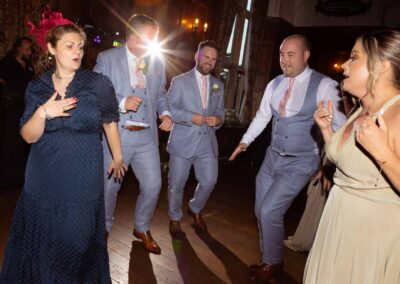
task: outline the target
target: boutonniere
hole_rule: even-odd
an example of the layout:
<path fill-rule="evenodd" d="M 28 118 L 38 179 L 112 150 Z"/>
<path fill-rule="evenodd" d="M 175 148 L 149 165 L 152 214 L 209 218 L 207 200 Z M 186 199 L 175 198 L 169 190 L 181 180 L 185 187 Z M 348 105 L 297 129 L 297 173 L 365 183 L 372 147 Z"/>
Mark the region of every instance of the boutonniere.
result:
<path fill-rule="evenodd" d="M 142 73 L 143 75 L 147 75 L 148 67 L 149 66 L 145 63 L 147 62 L 141 61 L 139 65 L 139 69 Z"/>
<path fill-rule="evenodd" d="M 215 83 L 215 84 L 212 85 L 212 91 L 215 92 L 219 91 L 220 89 L 219 85 Z"/>

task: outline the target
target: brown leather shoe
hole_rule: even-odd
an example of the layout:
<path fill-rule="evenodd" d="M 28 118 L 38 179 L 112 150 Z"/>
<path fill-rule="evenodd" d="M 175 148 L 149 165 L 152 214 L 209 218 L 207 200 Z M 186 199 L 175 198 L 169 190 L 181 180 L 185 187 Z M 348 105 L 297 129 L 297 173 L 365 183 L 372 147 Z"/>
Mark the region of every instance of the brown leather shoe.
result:
<path fill-rule="evenodd" d="M 169 231 L 173 239 L 179 239 L 184 237 L 185 235 L 185 234 L 182 230 L 180 225 L 180 221 L 176 220 L 170 220 L 169 225 Z"/>
<path fill-rule="evenodd" d="M 207 227 L 205 222 L 203 218 L 202 217 L 201 213 L 194 213 L 188 206 L 187 211 L 187 213 L 193 218 L 194 222 L 194 226 L 201 229 L 205 231 L 207 231 Z"/>
<path fill-rule="evenodd" d="M 151 235 L 150 231 L 145 232 L 143 233 L 135 230 L 134 229 L 133 234 L 136 238 L 143 240 L 143 244 L 148 251 L 154 254 L 161 254 L 161 250 L 159 246 L 158 246 L 156 242 Z"/>
<path fill-rule="evenodd" d="M 250 266 L 250 270 L 251 278 L 252 281 L 261 281 L 259 280 L 267 281 L 271 279 L 278 273 L 282 272 L 283 268 L 283 264 L 282 262 L 274 265 L 271 265 L 264 263 L 259 264 L 261 265 L 254 265 Z"/>

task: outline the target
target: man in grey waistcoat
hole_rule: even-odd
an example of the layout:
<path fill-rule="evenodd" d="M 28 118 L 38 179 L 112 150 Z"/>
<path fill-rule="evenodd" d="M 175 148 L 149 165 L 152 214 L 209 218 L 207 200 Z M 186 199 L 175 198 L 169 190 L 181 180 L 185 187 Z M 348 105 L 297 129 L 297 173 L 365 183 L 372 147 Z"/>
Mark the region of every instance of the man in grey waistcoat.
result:
<path fill-rule="evenodd" d="M 280 47 L 280 63 L 283 74 L 272 80 L 267 87 L 257 113 L 243 137 L 229 159 L 233 160 L 240 153 L 246 150 L 248 146 L 263 130 L 272 118 L 273 122 L 271 143 L 266 152 L 265 158 L 256 178 L 256 189 L 255 212 L 260 232 L 260 244 L 262 256 L 261 264 L 250 266 L 251 280 L 268 280 L 283 269 L 282 255 L 284 234 L 284 215 L 294 199 L 307 183 L 317 168 L 320 159 L 319 130 L 314 121 L 313 116 L 319 103 L 326 103 L 331 113 L 330 117 L 333 121 L 333 125 L 336 130 L 345 120 L 345 115 L 340 109 L 341 100 L 339 95 L 337 82 L 309 68 L 308 61 L 310 54 L 310 43 L 303 35 L 293 35 L 284 39 Z"/>
<path fill-rule="evenodd" d="M 189 174 L 191 166 L 193 165 L 198 184 L 194 194 L 189 203 L 187 210 L 189 215 L 193 217 L 194 224 L 198 229 L 207 230 L 206 225 L 201 213 L 217 181 L 218 173 L 218 147 L 215 132 L 224 122 L 224 96 L 223 83 L 210 74 L 214 67 L 217 59 L 218 49 L 213 41 L 204 41 L 199 44 L 198 49 L 195 55 L 196 67 L 190 71 L 174 78 L 167 95 L 174 123 L 173 129 L 170 134 L 167 149 L 170 155 L 169 168 L 169 188 L 168 192 L 170 227 L 170 232 L 173 238 L 178 238 L 184 235 L 180 226 L 180 220 L 183 216 L 182 209 L 183 190 Z"/>
<path fill-rule="evenodd" d="M 155 211 L 161 187 L 161 181 L 160 158 L 158 146 L 157 112 L 161 121 L 159 128 L 165 131 L 170 131 L 172 123 L 166 96 L 165 85 L 165 68 L 159 58 L 148 55 L 149 45 L 156 41 L 159 29 L 158 24 L 155 20 L 145 15 L 136 14 L 131 17 L 127 24 L 127 43 L 120 47 L 101 52 L 98 56 L 94 71 L 101 73 L 109 77 L 113 83 L 119 104 L 120 112 L 120 120 L 119 124 L 124 162 L 130 165 L 140 185 L 140 193 L 136 205 L 134 219 L 134 235 L 143 241 L 144 246 L 152 253 L 160 254 L 161 250 L 152 237 L 150 231 L 150 223 Z M 113 216 L 116 204 L 117 196 L 121 184 L 106 175 L 104 181 L 106 228 L 107 232 L 111 231 L 114 220 Z M 104 170 L 110 162 L 111 155 L 107 146 L 104 141 Z"/>

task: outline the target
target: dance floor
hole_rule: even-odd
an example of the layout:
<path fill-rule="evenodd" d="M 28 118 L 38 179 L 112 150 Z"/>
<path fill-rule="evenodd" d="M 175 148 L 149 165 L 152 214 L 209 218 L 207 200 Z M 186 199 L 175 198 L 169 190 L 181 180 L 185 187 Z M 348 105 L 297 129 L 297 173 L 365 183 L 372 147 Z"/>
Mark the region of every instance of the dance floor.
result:
<path fill-rule="evenodd" d="M 234 164 L 222 163 L 218 183 L 208 203 L 204 213 L 209 233 L 196 232 L 191 226 L 191 218 L 185 213 L 182 223 L 182 228 L 187 236 L 181 240 L 172 240 L 168 230 L 167 176 L 163 174 L 163 186 L 157 210 L 152 223 L 151 233 L 162 249 L 161 255 L 148 254 L 141 244 L 132 234 L 133 228 L 132 221 L 135 204 L 138 193 L 138 184 L 130 170 L 123 183 L 119 196 L 115 216 L 115 224 L 108 240 L 111 276 L 114 283 L 197 283 L 201 284 L 222 283 L 249 283 L 248 265 L 260 262 L 258 230 L 255 217 L 253 213 L 254 195 L 254 183 L 257 167 L 245 167 Z M 19 189 L 1 189 L 0 194 L 0 265 L 3 260 L 3 254 L 15 204 L 19 193 Z M 289 284 L 302 282 L 302 276 L 307 255 L 303 253 L 298 253 L 284 248 L 284 272 L 268 283 Z M 306 199 L 304 190 L 295 201 L 287 214 L 285 222 L 287 235 L 293 234 L 303 211 Z M 189 198 L 192 194 L 196 184 L 192 173 L 186 188 L 184 204 L 184 213 Z"/>

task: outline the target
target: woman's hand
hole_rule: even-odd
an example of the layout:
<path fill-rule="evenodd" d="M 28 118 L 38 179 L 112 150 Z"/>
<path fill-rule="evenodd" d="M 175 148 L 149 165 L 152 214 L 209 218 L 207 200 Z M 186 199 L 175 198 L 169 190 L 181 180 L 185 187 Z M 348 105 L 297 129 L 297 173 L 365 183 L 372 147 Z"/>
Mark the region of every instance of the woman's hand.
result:
<path fill-rule="evenodd" d="M 327 108 L 324 107 L 324 102 L 322 99 L 319 104 L 317 109 L 314 114 L 314 119 L 318 126 L 320 127 L 321 131 L 329 129 L 332 129 L 333 109 L 333 101 L 328 99 Z"/>
<path fill-rule="evenodd" d="M 388 152 L 393 152 L 389 145 L 388 140 L 389 142 L 387 127 L 382 115 L 378 115 L 378 121 L 379 127 L 376 123 L 371 117 L 367 117 L 358 121 L 354 126 L 356 135 L 356 139 L 359 144 L 379 162 L 385 161 Z"/>
<path fill-rule="evenodd" d="M 122 159 L 117 159 L 119 160 L 112 160 L 112 161 L 108 169 L 107 173 L 109 177 L 112 175 L 116 181 L 121 182 L 127 170 L 127 167 Z"/>
<path fill-rule="evenodd" d="M 76 103 L 78 102 L 78 99 L 74 97 L 72 98 L 68 98 L 59 100 L 55 100 L 58 94 L 59 93 L 55 92 L 48 101 L 39 108 L 41 112 L 40 113 L 41 118 L 46 119 L 52 119 L 58 117 L 66 117 L 71 116 L 71 113 L 67 112 L 68 111 L 76 107 Z"/>

